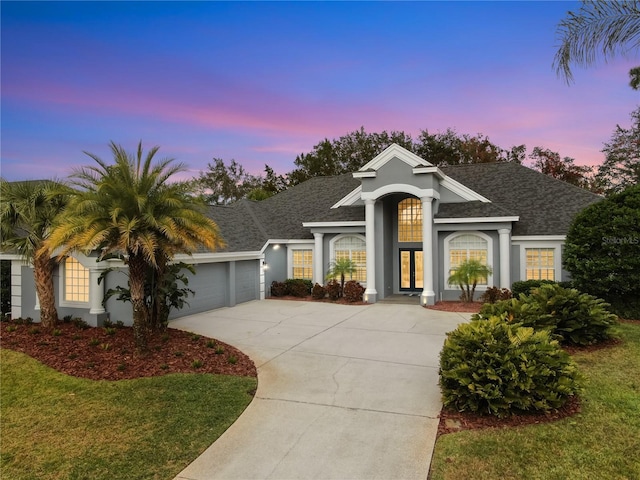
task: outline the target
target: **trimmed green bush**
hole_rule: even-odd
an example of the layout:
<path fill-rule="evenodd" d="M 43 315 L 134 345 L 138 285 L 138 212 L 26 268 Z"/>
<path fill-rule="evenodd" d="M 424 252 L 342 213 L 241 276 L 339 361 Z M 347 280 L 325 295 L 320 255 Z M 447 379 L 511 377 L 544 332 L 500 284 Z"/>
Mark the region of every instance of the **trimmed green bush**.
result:
<path fill-rule="evenodd" d="M 311 291 L 313 287 L 313 283 L 309 280 L 301 279 L 288 279 L 283 283 L 285 283 L 287 294 L 297 297 L 305 297 L 311 294 Z"/>
<path fill-rule="evenodd" d="M 530 411 L 547 411 L 562 407 L 569 398 L 580 392 L 578 369 L 568 354 L 561 349 L 557 341 L 551 339 L 549 332 L 506 322 L 502 318 L 493 317 L 487 320 L 478 320 L 462 325 L 448 335 L 440 355 L 439 381 L 442 392 L 444 405 L 463 411 L 501 416 Z"/>
<path fill-rule="evenodd" d="M 545 284 L 534 290 L 530 295 L 521 295 L 519 299 L 514 299 L 483 305 L 479 313 L 472 316 L 473 320 L 486 319 L 496 316 L 501 317 L 512 323 L 520 323 L 524 326 L 534 328 L 538 330 L 546 329 L 563 343 L 583 346 L 600 342 L 612 338 L 615 334 L 614 327 L 617 323 L 617 317 L 608 311 L 609 304 L 588 294 L 582 293 L 575 289 L 567 289 L 555 284 Z"/>
<path fill-rule="evenodd" d="M 362 301 L 365 288 L 358 282 L 354 280 L 349 280 L 351 281 L 346 282 L 344 288 L 343 295 L 346 301 L 350 303 L 353 303 Z"/>
<path fill-rule="evenodd" d="M 517 281 L 512 284 L 512 296 L 515 298 L 519 298 L 521 294 L 529 295 L 534 288 L 537 288 L 544 284 L 553 284 L 557 282 L 550 280 L 528 280 L 524 281 Z"/>

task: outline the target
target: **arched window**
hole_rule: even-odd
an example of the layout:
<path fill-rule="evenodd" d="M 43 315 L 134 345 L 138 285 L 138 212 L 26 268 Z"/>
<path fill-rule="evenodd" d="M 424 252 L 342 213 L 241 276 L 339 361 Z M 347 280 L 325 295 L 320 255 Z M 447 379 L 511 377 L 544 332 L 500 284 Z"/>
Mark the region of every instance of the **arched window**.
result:
<path fill-rule="evenodd" d="M 351 259 L 356 265 L 356 272 L 350 277 L 345 280 L 355 280 L 361 283 L 366 283 L 366 244 L 364 238 L 359 235 L 343 235 L 335 238 L 330 245 L 332 262 L 334 261 L 346 258 Z"/>
<path fill-rule="evenodd" d="M 422 205 L 420 200 L 416 198 L 407 198 L 407 199 L 400 201 L 398 205 L 398 242 L 422 242 L 422 225 L 423 221 L 422 214 Z"/>
<path fill-rule="evenodd" d="M 466 260 L 471 259 L 478 260 L 483 264 L 491 267 L 492 257 L 490 248 L 491 238 L 481 233 L 460 233 L 451 235 L 445 239 L 445 247 L 446 251 L 445 264 L 445 285 L 450 275 L 452 275 L 460 264 Z M 485 278 L 477 285 L 487 286 L 491 276 L 489 278 Z"/>

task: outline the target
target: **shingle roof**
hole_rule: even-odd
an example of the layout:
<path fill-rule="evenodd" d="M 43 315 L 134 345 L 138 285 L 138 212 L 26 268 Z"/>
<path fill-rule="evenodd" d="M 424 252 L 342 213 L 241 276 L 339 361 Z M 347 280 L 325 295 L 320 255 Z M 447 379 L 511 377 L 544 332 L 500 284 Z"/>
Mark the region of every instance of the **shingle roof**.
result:
<path fill-rule="evenodd" d="M 492 203 L 474 202 L 453 204 L 441 203 L 436 218 L 494 217 L 519 216 L 520 220 L 514 224 L 512 235 L 562 235 L 566 233 L 574 216 L 589 204 L 599 201 L 601 197 L 579 188 L 514 163 L 494 163 L 440 167 L 445 174 L 488 199 Z M 242 200 L 228 206 L 210 206 L 209 215 L 219 226 L 227 245 L 225 250 L 230 252 L 260 250 L 268 239 L 313 239 L 309 229 L 302 226 L 304 222 L 364 221 L 364 206 L 346 206 L 331 210 L 333 205 L 360 185 L 360 181 L 349 174 L 331 177 L 316 177 L 260 202 Z"/>
<path fill-rule="evenodd" d="M 587 206 L 603 198 L 581 188 L 563 182 L 521 165 L 513 163 L 490 163 L 440 167 L 444 173 L 487 198 L 492 202 L 520 217 L 519 221 L 514 224 L 512 235 L 565 235 L 575 215 Z"/>

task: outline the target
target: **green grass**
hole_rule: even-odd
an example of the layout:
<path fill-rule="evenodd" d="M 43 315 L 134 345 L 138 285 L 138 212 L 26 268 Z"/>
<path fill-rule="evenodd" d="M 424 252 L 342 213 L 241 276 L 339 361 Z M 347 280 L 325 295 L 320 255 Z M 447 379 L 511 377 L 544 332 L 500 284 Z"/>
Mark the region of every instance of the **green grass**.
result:
<path fill-rule="evenodd" d="M 432 463 L 431 480 L 472 478 L 477 479 L 577 480 L 640 479 L 640 324 L 622 324 L 619 328 L 623 344 L 593 352 L 574 355 L 585 378 L 585 390 L 582 396 L 582 413 L 557 422 L 525 427 L 458 432 L 442 436 L 437 441 Z"/>
<path fill-rule="evenodd" d="M 20 353 L 0 348 L 1 373 L 0 378 L 0 478 L 13 479 L 171 479 L 191 462 L 230 426 L 251 401 L 256 382 L 255 378 L 202 374 L 174 374 L 165 376 L 113 382 L 81 379 L 61 374 Z"/>

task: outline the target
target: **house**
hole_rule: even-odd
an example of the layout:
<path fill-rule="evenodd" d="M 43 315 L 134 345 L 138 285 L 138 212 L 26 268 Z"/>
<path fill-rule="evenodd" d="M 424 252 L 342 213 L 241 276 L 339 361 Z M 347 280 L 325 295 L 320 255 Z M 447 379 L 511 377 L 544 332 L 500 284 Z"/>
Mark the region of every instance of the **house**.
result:
<path fill-rule="evenodd" d="M 510 288 L 513 281 L 531 279 L 567 280 L 569 275 L 561 267 L 562 250 L 566 234 L 574 216 L 588 205 L 600 200 L 599 196 L 514 163 L 495 163 L 437 167 L 394 143 L 353 174 L 314 178 L 260 202 L 242 200 L 227 206 L 210 206 L 209 215 L 218 225 L 227 245 L 225 251 L 205 252 L 178 258 L 194 265 L 197 273 L 188 285 L 197 293 L 189 301 L 190 307 L 173 314 L 180 316 L 268 297 L 270 282 L 302 277 L 323 284 L 331 261 L 346 257 L 358 264 L 354 278 L 365 286 L 365 301 L 372 303 L 395 294 L 414 294 L 424 306 L 440 300 L 457 300 L 460 294 L 458 287 L 447 282 L 449 276 L 464 259 L 475 258 L 492 267 L 493 272 L 477 289 L 479 293 L 491 286 Z M 95 326 L 109 315 L 113 320 L 131 321 L 131 306 L 111 298 L 104 307 L 102 301 L 105 289 L 126 282 L 125 268 L 116 260 L 97 262 L 95 257 L 76 255 L 64 260 L 57 273 L 56 295 L 59 300 L 59 314 L 80 316 Z M 4 253 L 3 259 L 12 258 L 12 316 L 37 317 L 37 301 L 31 271 L 16 258 Z M 110 267 L 121 269 L 108 275 L 105 282 L 98 282 L 101 272 Z"/>

